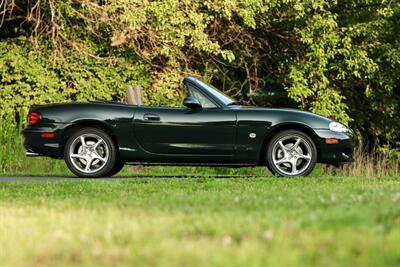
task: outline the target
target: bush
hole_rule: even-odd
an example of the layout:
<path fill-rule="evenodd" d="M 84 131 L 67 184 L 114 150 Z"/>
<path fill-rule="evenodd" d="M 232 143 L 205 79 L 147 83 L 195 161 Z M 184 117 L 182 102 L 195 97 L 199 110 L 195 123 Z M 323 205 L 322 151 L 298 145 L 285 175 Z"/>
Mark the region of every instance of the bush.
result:
<path fill-rule="evenodd" d="M 127 84 L 137 84 L 146 91 L 148 86 L 148 70 L 147 65 L 137 58 L 132 58 L 128 56 L 109 58 L 104 58 L 80 55 L 75 56 L 72 52 L 61 57 L 55 58 L 50 49 L 44 46 L 34 50 L 30 41 L 20 37 L 17 42 L 13 40 L 0 41 L 0 78 L 1 88 L 0 92 L 1 118 L 15 118 L 14 123 L 19 123 L 19 117 L 25 116 L 30 106 L 37 104 L 42 104 L 73 101 L 87 101 L 99 99 L 122 101 L 124 96 Z"/>

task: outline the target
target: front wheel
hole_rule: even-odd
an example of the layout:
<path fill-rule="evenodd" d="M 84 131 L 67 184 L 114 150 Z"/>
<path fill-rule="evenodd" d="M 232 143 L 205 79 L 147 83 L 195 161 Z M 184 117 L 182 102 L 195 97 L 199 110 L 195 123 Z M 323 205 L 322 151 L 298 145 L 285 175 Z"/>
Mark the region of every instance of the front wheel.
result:
<path fill-rule="evenodd" d="M 77 176 L 87 178 L 95 178 L 107 176 L 112 170 L 115 165 L 116 159 L 116 151 L 114 143 L 107 133 L 97 128 L 85 128 L 76 131 L 69 137 L 65 145 L 64 154 L 64 159 L 69 169 Z"/>
<path fill-rule="evenodd" d="M 274 136 L 269 143 L 266 151 L 267 165 L 269 169 L 273 174 L 290 177 L 297 176 L 305 176 L 311 173 L 314 168 L 317 161 L 317 150 L 315 144 L 309 136 L 302 132 L 295 130 L 287 130 L 279 133 Z"/>

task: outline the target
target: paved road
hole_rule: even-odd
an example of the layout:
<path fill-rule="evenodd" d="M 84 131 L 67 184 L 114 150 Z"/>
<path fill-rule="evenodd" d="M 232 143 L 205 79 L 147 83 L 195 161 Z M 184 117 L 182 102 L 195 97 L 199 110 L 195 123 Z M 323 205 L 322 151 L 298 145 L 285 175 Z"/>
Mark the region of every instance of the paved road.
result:
<path fill-rule="evenodd" d="M 2 176 L 4 177 L 0 177 L 0 182 L 25 182 L 29 181 L 42 182 L 47 182 L 68 181 L 77 181 L 90 180 L 94 180 L 99 181 L 97 180 L 106 181 L 117 181 L 126 180 L 129 178 L 125 177 L 108 178 L 92 179 L 88 179 L 72 177 L 54 177 L 26 176 Z"/>
<path fill-rule="evenodd" d="M 205 178 L 207 177 L 188 175 L 167 175 L 163 176 L 159 175 L 152 175 L 146 176 L 140 175 L 142 176 L 118 177 L 114 177 L 102 178 L 92 179 L 78 178 L 74 176 L 66 177 L 60 177 L 38 176 L 6 176 L 0 177 L 0 182 L 27 182 L 31 181 L 38 182 L 46 182 L 69 181 L 87 181 L 91 180 L 100 181 L 119 181 L 133 179 L 133 178 L 138 179 L 138 178 L 145 179 L 149 178 L 153 179 L 176 178 Z M 220 175 L 215 176 L 206 176 L 212 178 L 254 178 L 258 176 L 238 176 Z"/>

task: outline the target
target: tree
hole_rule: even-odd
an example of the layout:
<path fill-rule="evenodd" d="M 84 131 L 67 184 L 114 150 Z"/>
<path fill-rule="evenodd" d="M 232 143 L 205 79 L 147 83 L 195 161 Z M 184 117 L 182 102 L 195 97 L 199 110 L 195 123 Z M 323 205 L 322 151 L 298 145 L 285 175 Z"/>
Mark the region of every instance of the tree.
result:
<path fill-rule="evenodd" d="M 328 0 L 279 0 L 264 1 L 260 0 L 174 0 L 152 1 L 126 0 L 104 1 L 8 1 L 2 1 L 3 19 L 0 35 L 8 38 L 7 42 L 22 46 L 19 37 L 24 36 L 40 59 L 51 59 L 56 64 L 62 61 L 65 67 L 44 66 L 45 70 L 55 70 L 55 78 L 65 83 L 76 91 L 87 86 L 77 81 L 84 80 L 88 71 L 97 81 L 88 83 L 87 87 L 102 87 L 108 79 L 117 79 L 119 92 L 123 91 L 123 83 L 140 81 L 145 87 L 144 93 L 148 104 L 167 105 L 178 105 L 182 90 L 181 79 L 188 74 L 199 75 L 244 102 L 252 104 L 256 101 L 254 96 L 280 89 L 301 108 L 327 116 L 353 126 L 363 138 L 395 146 L 400 139 L 398 118 L 400 98 L 399 93 L 400 62 L 399 35 L 400 3 L 396 1 L 374 0 L 350 0 L 346 1 Z M 138 75 L 130 76 L 125 73 L 134 62 Z M 114 94 L 104 89 L 104 96 L 110 98 L 120 98 L 123 94 Z M 72 75 L 70 71 L 78 61 L 83 70 Z M 38 95 L 45 94 L 42 88 L 29 86 Z M 74 94 L 64 94 L 64 100 L 74 99 Z M 2 73 L 2 79 L 7 79 L 12 70 Z M 92 99 L 94 95 L 84 95 L 79 99 Z M 26 93 L 18 91 L 18 95 L 26 98 Z M 262 105 L 272 105 L 275 103 L 258 103 Z M 113 73 L 111 77 L 103 74 L 108 73 Z M 21 81 L 15 80 L 16 87 Z M 4 101 L 14 101 L 3 97 Z"/>

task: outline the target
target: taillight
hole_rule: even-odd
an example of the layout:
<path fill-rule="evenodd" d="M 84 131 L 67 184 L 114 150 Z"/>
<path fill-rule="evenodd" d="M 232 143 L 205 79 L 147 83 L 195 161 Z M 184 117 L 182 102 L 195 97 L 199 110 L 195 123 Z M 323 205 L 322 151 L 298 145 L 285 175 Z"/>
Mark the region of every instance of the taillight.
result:
<path fill-rule="evenodd" d="M 28 117 L 28 121 L 29 125 L 34 125 L 40 122 L 41 118 L 41 114 L 37 112 L 29 112 Z"/>

